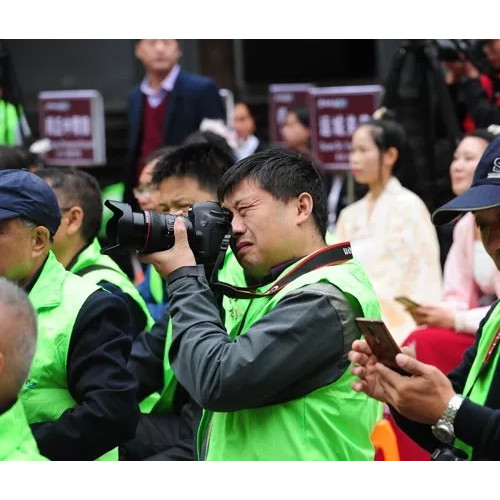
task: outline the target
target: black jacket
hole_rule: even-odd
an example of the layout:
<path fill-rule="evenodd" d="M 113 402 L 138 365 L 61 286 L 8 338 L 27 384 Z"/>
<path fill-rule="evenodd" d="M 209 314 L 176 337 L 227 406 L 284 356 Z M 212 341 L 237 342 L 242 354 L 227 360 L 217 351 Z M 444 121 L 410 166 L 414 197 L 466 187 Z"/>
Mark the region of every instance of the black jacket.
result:
<path fill-rule="evenodd" d="M 93 460 L 134 436 L 140 413 L 136 397 L 138 386 L 136 379 L 126 368 L 126 363 L 130 353 L 132 339 L 128 331 L 129 314 L 123 300 L 100 288 L 90 295 L 81 308 L 74 325 L 70 342 L 67 361 L 67 380 L 69 391 L 79 406 L 66 410 L 55 422 L 34 423 L 31 427 L 41 453 L 52 460 Z"/>

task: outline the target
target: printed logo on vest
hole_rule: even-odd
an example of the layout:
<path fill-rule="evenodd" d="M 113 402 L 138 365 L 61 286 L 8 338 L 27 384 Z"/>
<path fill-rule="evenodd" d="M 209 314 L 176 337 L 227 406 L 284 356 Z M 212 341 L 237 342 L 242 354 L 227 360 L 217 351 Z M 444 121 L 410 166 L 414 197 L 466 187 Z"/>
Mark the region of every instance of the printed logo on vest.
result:
<path fill-rule="evenodd" d="M 35 380 L 31 379 L 27 379 L 25 382 L 24 387 L 27 391 L 27 389 L 32 389 L 36 387 L 37 386 L 37 382 Z"/>

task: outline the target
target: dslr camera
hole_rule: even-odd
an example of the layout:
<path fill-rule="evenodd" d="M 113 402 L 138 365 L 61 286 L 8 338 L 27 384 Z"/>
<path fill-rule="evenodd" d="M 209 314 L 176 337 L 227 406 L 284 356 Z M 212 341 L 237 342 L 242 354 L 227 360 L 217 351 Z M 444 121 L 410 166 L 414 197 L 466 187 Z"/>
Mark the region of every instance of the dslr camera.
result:
<path fill-rule="evenodd" d="M 483 49 L 488 40 L 472 39 L 434 39 L 433 42 L 437 51 L 437 56 L 439 60 L 448 62 L 461 61 L 463 56 L 475 66 L 476 66 L 481 73 L 487 73 L 491 70 L 485 56 Z"/>
<path fill-rule="evenodd" d="M 135 249 L 143 253 L 150 253 L 170 249 L 174 244 L 174 223 L 177 216 L 153 211 L 133 212 L 131 206 L 125 203 L 108 200 L 103 203 L 114 213 L 106 226 L 106 234 L 110 244 L 102 249 L 102 253 L 109 253 L 113 250 L 119 253 L 124 253 L 131 249 Z M 209 265 L 215 263 L 221 250 L 223 238 L 231 232 L 231 215 L 229 211 L 221 207 L 219 203 L 208 201 L 193 204 L 189 209 L 187 217 L 181 216 L 187 229 L 188 241 L 196 259 L 199 264 Z"/>

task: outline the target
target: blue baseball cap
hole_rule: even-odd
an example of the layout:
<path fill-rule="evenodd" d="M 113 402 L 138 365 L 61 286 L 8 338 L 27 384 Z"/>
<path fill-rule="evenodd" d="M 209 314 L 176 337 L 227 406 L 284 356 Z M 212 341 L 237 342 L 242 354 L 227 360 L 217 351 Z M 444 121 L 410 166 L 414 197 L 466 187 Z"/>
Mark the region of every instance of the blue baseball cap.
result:
<path fill-rule="evenodd" d="M 0 170 L 0 220 L 17 217 L 23 217 L 39 225 L 47 228 L 52 236 L 56 233 L 61 221 L 61 214 L 57 199 L 55 194 L 49 185 L 42 179 L 36 175 L 25 170 L 15 169 L 8 169 L 4 170 Z"/>
<path fill-rule="evenodd" d="M 500 136 L 491 142 L 483 154 L 475 170 L 472 186 L 465 192 L 439 208 L 432 215 L 432 220 L 436 225 L 440 225 L 448 223 L 463 213 L 466 212 L 486 209 L 500 206 Z"/>

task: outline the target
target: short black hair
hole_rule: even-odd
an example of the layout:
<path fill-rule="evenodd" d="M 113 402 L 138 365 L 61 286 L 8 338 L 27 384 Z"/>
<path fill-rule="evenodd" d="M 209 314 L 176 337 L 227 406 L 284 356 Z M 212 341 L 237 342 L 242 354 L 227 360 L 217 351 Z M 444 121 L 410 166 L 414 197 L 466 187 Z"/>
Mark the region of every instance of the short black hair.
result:
<path fill-rule="evenodd" d="M 159 185 L 163 180 L 174 176 L 195 178 L 204 190 L 216 193 L 218 185 L 223 174 L 228 169 L 234 164 L 234 159 L 223 150 L 216 145 L 211 143 L 194 143 L 179 147 L 162 157 L 154 167 L 152 180 L 153 184 Z"/>
<path fill-rule="evenodd" d="M 0 170 L 11 169 L 28 169 L 36 164 L 36 156 L 23 146 L 0 146 Z"/>
<path fill-rule="evenodd" d="M 175 146 L 165 146 L 163 147 L 155 150 L 144 158 L 143 162 L 144 164 L 145 165 L 153 161 L 158 159 L 167 154 L 175 150 Z"/>
<path fill-rule="evenodd" d="M 79 169 L 71 167 L 47 167 L 36 172 L 37 175 L 46 181 L 50 181 L 51 186 L 56 193 L 60 192 L 65 199 L 61 201 L 64 205 L 63 208 L 76 205 L 81 207 L 84 213 L 82 227 L 82 236 L 87 244 L 91 243 L 100 230 L 103 211 L 100 188 L 97 180 L 91 175 Z"/>
<path fill-rule="evenodd" d="M 255 180 L 261 188 L 267 191 L 275 198 L 285 203 L 305 192 L 309 193 L 313 200 L 313 217 L 317 227 L 323 237 L 326 233 L 328 214 L 326 193 L 322 177 L 312 162 L 301 154 L 286 150 L 275 148 L 256 153 L 239 161 L 223 175 L 217 193 L 220 203 L 243 181 L 250 179 Z"/>
<path fill-rule="evenodd" d="M 208 143 L 213 144 L 217 146 L 224 151 L 227 155 L 233 157 L 235 162 L 236 160 L 233 150 L 225 138 L 221 135 L 217 133 L 208 130 L 204 131 L 199 130 L 194 132 L 187 136 L 182 145 L 185 145 L 199 143 Z"/>

